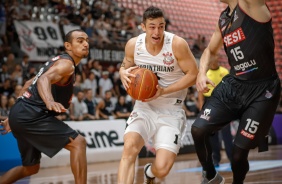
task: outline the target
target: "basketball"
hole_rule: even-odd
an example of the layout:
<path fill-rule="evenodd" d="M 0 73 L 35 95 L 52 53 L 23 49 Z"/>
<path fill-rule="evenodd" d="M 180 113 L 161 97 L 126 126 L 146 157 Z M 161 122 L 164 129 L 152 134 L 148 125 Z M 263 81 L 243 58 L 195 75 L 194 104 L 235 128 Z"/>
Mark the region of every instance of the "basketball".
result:
<path fill-rule="evenodd" d="M 144 100 L 150 98 L 154 96 L 157 90 L 156 85 L 158 84 L 158 80 L 156 75 L 150 70 L 143 68 L 139 68 L 134 70 L 130 72 L 136 75 L 136 77 L 130 77 L 131 83 L 129 83 L 129 88 L 127 89 L 127 93 L 133 98 L 136 100 Z"/>

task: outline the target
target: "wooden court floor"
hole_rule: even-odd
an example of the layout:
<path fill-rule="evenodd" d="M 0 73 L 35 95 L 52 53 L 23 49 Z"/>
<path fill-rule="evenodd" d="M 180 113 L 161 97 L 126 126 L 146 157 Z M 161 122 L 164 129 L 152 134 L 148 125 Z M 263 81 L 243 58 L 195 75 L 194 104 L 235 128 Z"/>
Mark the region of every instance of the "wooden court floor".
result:
<path fill-rule="evenodd" d="M 245 182 L 247 184 L 282 184 L 282 145 L 269 146 L 270 147 L 268 152 L 259 153 L 255 150 L 250 151 L 249 160 L 255 165 L 251 165 L 251 170 L 247 175 Z M 191 154 L 179 155 L 169 175 L 162 180 L 158 180 L 157 183 L 164 184 L 199 184 L 201 181 L 201 173 L 195 152 Z M 39 173 L 31 177 L 20 180 L 15 184 L 75 184 L 71 172 L 70 167 L 57 167 L 55 168 L 42 168 Z M 117 171 L 119 162 L 103 162 L 105 163 L 88 164 L 88 184 L 113 184 L 117 183 Z M 143 183 L 143 167 L 146 163 L 151 162 L 153 158 L 140 158 L 136 163 L 136 179 L 135 183 L 139 184 Z M 222 176 L 226 178 L 226 183 L 232 183 L 232 172 L 227 170 L 230 166 L 227 160 L 224 152 L 222 152 L 223 159 L 219 168 L 223 168 L 223 171 L 219 171 Z"/>

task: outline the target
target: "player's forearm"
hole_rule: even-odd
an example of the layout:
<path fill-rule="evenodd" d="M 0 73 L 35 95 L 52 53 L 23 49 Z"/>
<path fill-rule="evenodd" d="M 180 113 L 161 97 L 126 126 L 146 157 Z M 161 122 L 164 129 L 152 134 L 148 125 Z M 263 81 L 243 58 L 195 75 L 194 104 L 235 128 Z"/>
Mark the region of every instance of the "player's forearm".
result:
<path fill-rule="evenodd" d="M 37 84 L 38 91 L 40 96 L 46 105 L 49 102 L 54 102 L 54 99 L 51 92 L 51 83 L 46 77 L 42 76 L 38 79 Z"/>
<path fill-rule="evenodd" d="M 200 59 L 199 70 L 199 74 L 206 74 L 206 73 L 208 70 L 210 61 L 211 53 L 208 49 L 205 49 Z"/>

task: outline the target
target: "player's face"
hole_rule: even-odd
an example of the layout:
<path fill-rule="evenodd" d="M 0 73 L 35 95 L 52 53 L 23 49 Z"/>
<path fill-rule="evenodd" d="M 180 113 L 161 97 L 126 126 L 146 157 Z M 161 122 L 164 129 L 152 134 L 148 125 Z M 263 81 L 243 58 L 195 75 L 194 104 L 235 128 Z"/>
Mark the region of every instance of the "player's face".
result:
<path fill-rule="evenodd" d="M 77 31 L 72 33 L 72 38 L 71 49 L 73 54 L 78 57 L 83 58 L 87 57 L 89 53 L 89 41 L 88 37 L 86 33 Z"/>
<path fill-rule="evenodd" d="M 145 33 L 146 31 L 146 40 L 153 44 L 158 44 L 162 43 L 163 38 L 165 29 L 165 19 L 162 17 L 158 18 L 152 19 L 147 19 L 145 23 L 146 24 L 142 23 L 142 28 Z"/>

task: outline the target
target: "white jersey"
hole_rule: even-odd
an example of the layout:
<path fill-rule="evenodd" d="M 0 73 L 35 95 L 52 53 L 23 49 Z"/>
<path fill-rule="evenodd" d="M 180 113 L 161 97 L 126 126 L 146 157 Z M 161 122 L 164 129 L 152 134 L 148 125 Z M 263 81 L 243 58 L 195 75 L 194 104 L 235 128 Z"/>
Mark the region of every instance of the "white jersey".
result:
<path fill-rule="evenodd" d="M 142 68 L 146 68 L 152 71 L 157 75 L 158 79 L 158 85 L 164 88 L 176 82 L 185 75 L 180 68 L 172 50 L 172 43 L 174 34 L 165 31 L 164 36 L 164 42 L 163 47 L 159 53 L 155 56 L 151 55 L 146 48 L 145 39 L 146 33 L 140 34 L 137 39 L 135 46 L 134 55 L 134 60 L 135 64 Z M 187 94 L 187 88 L 179 91 L 164 95 L 163 95 L 157 99 L 161 101 L 161 98 L 177 98 L 183 102 Z"/>

